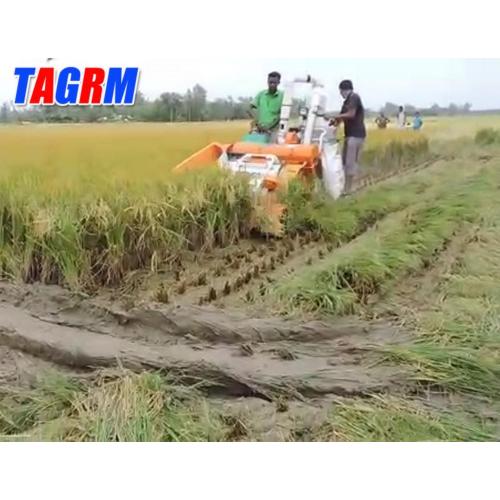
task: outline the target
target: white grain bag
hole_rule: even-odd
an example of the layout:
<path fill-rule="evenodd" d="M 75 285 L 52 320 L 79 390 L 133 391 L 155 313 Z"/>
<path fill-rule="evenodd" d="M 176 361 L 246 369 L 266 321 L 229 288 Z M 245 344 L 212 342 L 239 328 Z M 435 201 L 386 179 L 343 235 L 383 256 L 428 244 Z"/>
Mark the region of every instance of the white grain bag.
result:
<path fill-rule="evenodd" d="M 339 152 L 338 143 L 334 144 L 329 144 L 327 143 L 323 145 L 323 150 L 321 158 L 322 160 L 322 165 L 323 181 L 325 189 L 330 196 L 334 199 L 336 199 L 340 197 L 344 190 L 345 182 L 345 177 L 342 162 L 342 158 Z"/>

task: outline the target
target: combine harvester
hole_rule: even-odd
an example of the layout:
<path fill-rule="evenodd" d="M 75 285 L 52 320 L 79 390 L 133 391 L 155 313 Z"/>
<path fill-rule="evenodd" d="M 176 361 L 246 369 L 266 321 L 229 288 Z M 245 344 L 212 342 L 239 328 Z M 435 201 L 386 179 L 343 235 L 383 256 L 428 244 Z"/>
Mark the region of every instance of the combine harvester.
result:
<path fill-rule="evenodd" d="M 294 179 L 299 179 L 310 186 L 317 178 L 322 180 L 327 192 L 335 200 L 342 194 L 344 187 L 344 175 L 339 144 L 336 137 L 336 128 L 329 125 L 329 121 L 325 116 L 326 111 L 327 95 L 322 84 L 308 76 L 304 78 L 298 78 L 286 84 L 281 112 L 277 143 L 270 143 L 267 135 L 252 131 L 239 142 L 232 144 L 212 143 L 177 165 L 174 170 L 178 172 L 207 167 L 217 162 L 220 167 L 234 173 L 247 175 L 255 196 L 256 218 L 256 226 L 264 233 L 280 236 L 283 230 L 282 217 L 286 207 L 280 202 L 282 194 L 286 192 L 289 182 Z M 299 124 L 293 127 L 289 126 L 294 98 L 298 89 L 307 85 L 308 94 L 307 105 L 299 110 Z"/>

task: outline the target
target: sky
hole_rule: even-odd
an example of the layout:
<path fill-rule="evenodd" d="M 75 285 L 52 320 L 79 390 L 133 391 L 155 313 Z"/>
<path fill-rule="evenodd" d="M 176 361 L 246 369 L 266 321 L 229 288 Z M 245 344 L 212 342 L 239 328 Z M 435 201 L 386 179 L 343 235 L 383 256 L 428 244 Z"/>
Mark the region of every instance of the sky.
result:
<path fill-rule="evenodd" d="M 90 60 L 56 57 L 53 64 L 58 68 L 69 66 L 139 66 L 141 73 L 139 88 L 147 97 L 154 98 L 164 91 L 183 92 L 197 82 L 207 90 L 209 98 L 232 96 L 252 96 L 265 87 L 267 73 L 274 70 L 281 72 L 284 79 L 310 74 L 324 83 L 330 97 L 329 104 L 332 108 L 338 107 L 340 99 L 337 89 L 339 81 L 346 78 L 351 79 L 367 107 L 377 109 L 388 101 L 398 104 L 413 104 L 420 108 L 434 104 L 447 105 L 452 102 L 459 104 L 470 102 L 474 109 L 500 108 L 500 59 L 418 58 L 397 59 L 391 58 L 305 58 L 196 58 L 118 59 L 94 58 Z M 0 102 L 13 100 L 17 81 L 12 72 L 15 66 L 42 66 L 46 61 L 42 58 L 24 58 L 0 62 Z"/>

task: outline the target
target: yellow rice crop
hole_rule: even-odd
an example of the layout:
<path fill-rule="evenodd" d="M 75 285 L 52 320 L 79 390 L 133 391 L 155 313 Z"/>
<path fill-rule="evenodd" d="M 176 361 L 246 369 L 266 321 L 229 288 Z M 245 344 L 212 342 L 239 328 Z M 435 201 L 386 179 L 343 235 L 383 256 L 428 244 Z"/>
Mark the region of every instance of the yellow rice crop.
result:
<path fill-rule="evenodd" d="M 247 131 L 248 123 L 231 123 L 177 124 L 20 125 L 0 127 L 0 275 L 29 281 L 40 280 L 51 283 L 66 283 L 73 287 L 90 287 L 119 283 L 126 273 L 135 269 L 155 269 L 185 248 L 206 249 L 236 241 L 248 230 L 252 202 L 246 183 L 213 170 L 188 176 L 174 176 L 171 170 L 174 165 L 211 141 L 230 142 L 238 140 Z M 415 134 L 408 131 L 371 131 L 366 155 L 376 153 L 373 159 L 398 163 L 400 153 L 406 151 L 400 144 L 414 145 Z"/>
<path fill-rule="evenodd" d="M 124 182 L 128 184 L 140 185 L 171 180 L 171 167 L 211 141 L 230 142 L 238 140 L 246 131 L 248 126 L 246 122 L 231 123 L 167 124 L 48 125 L 9 126 L 0 128 L 0 180 L 13 176 L 35 176 L 37 180 L 37 190 L 82 189 L 91 186 L 93 193 L 98 194 L 101 189 L 108 189 L 109 185 Z M 406 143 L 414 142 L 416 136 L 412 131 L 386 130 L 370 130 L 367 150 L 377 149 L 391 141 Z"/>
<path fill-rule="evenodd" d="M 58 187 L 74 187 L 77 182 L 90 182 L 96 190 L 110 182 L 125 181 L 142 184 L 148 181 L 164 181 L 171 177 L 170 171 L 173 166 L 201 147 L 213 141 L 235 141 L 245 132 L 247 124 L 210 124 L 125 124 L 81 125 L 33 125 L 0 127 L 0 179 L 28 172 L 38 174 L 39 189 Z"/>

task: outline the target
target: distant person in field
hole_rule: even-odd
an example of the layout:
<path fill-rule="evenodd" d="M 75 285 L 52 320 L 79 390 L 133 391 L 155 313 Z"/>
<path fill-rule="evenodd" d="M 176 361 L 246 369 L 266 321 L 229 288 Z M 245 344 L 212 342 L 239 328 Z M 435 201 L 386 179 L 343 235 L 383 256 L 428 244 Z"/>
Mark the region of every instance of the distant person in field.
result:
<path fill-rule="evenodd" d="M 405 128 L 406 124 L 406 115 L 403 106 L 400 106 L 399 109 L 397 117 L 397 123 L 399 128 Z"/>
<path fill-rule="evenodd" d="M 334 116 L 331 123 L 337 126 L 340 122 L 344 122 L 344 129 L 345 137 L 342 156 L 345 175 L 345 186 L 344 195 L 351 194 L 354 182 L 358 169 L 358 164 L 366 136 L 366 130 L 364 122 L 364 108 L 360 96 L 354 92 L 353 83 L 349 80 L 343 80 L 339 86 L 340 93 L 344 100 L 340 115 Z"/>
<path fill-rule="evenodd" d="M 252 119 L 252 129 L 260 133 L 268 134 L 270 142 L 276 142 L 280 119 L 282 102 L 283 102 L 283 92 L 278 89 L 281 79 L 281 74 L 275 71 L 269 73 L 267 82 L 268 88 L 258 93 L 251 105 L 250 115 Z"/>
<path fill-rule="evenodd" d="M 382 111 L 376 119 L 375 118 L 375 123 L 376 123 L 379 129 L 385 129 L 390 121 L 390 119 L 386 117 L 384 113 Z"/>
<path fill-rule="evenodd" d="M 412 128 L 414 129 L 412 130 L 418 131 L 422 128 L 423 124 L 423 121 L 421 117 L 419 112 L 417 111 L 414 118 Z"/>

